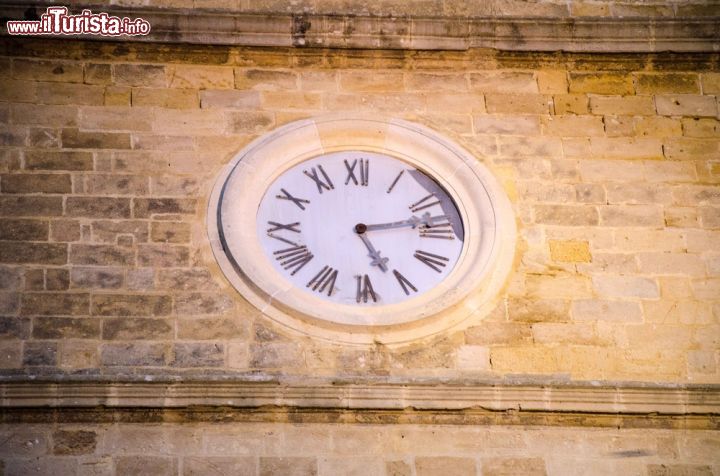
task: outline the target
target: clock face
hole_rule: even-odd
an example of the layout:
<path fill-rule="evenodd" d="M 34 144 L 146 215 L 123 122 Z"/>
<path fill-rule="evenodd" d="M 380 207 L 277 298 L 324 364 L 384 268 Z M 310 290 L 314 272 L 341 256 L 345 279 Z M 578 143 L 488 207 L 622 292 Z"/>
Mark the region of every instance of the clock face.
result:
<path fill-rule="evenodd" d="M 293 286 L 326 301 L 353 306 L 380 306 L 412 299 L 432 289 L 449 275 L 460 257 L 464 241 L 464 227 L 456 205 L 447 192 L 431 177 L 407 163 L 387 155 L 356 151 L 345 151 L 321 155 L 284 170 L 269 186 L 261 199 L 256 217 L 256 232 L 267 259 L 277 271 Z"/>

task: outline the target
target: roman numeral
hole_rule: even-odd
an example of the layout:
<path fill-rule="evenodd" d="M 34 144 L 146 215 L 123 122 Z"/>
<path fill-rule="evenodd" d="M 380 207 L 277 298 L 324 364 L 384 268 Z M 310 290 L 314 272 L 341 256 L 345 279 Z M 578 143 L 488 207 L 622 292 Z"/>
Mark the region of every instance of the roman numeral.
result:
<path fill-rule="evenodd" d="M 421 210 L 429 208 L 433 206 L 442 203 L 438 200 L 430 203 L 424 204 L 426 202 L 430 199 L 435 197 L 435 193 L 431 193 L 414 203 L 409 206 L 412 212 L 417 212 Z"/>
<path fill-rule="evenodd" d="M 322 176 L 322 178 L 319 177 L 315 167 L 311 168 L 311 173 L 303 169 L 303 173 L 308 177 L 314 181 L 318 189 L 318 191 L 321 195 L 323 193 L 323 189 L 328 190 L 334 189 L 334 185 L 327 174 L 324 170 L 321 165 L 318 165 L 318 168 Z"/>
<path fill-rule="evenodd" d="M 292 201 L 296 205 L 302 210 L 305 210 L 303 203 L 308 204 L 311 202 L 305 199 L 299 198 L 293 196 L 288 192 L 284 189 L 280 188 L 283 195 L 276 195 L 276 198 L 286 200 Z"/>
<path fill-rule="evenodd" d="M 351 179 L 355 185 L 367 186 L 369 182 L 369 159 L 354 159 L 351 165 L 347 160 L 343 160 L 348 173 L 345 183 L 347 186 Z M 355 168 L 359 163 L 359 172 L 360 178 L 359 182 L 355 174 Z"/>
<path fill-rule="evenodd" d="M 454 238 L 454 232 L 452 226 L 449 222 L 445 222 L 430 226 L 428 225 L 424 225 L 419 228 L 420 237 L 425 238 L 431 238 L 453 240 Z"/>
<path fill-rule="evenodd" d="M 296 227 L 299 227 L 300 223 L 301 222 L 297 222 L 289 224 L 283 224 L 272 221 L 268 221 L 268 224 L 272 226 L 272 228 L 268 228 L 267 231 L 269 233 L 280 230 L 286 230 L 297 233 L 300 233 L 300 230 Z"/>
<path fill-rule="evenodd" d="M 403 168 L 393 181 L 389 188 L 387 190 L 388 195 L 393 189 L 400 179 L 403 174 L 405 170 Z"/>
<path fill-rule="evenodd" d="M 413 256 L 437 272 L 441 273 L 443 271 L 437 266 L 445 267 L 449 259 L 445 257 L 420 250 L 416 250 L 415 254 Z"/>
<path fill-rule="evenodd" d="M 275 258 L 285 270 L 292 270 L 291 275 L 294 275 L 308 263 L 313 257 L 305 245 L 295 246 L 291 248 L 280 250 L 274 252 Z"/>
<path fill-rule="evenodd" d="M 393 270 L 393 273 L 406 295 L 409 295 L 410 293 L 408 288 L 412 289 L 413 292 L 417 292 L 417 288 L 406 278 L 402 274 L 396 270 Z"/>
<path fill-rule="evenodd" d="M 367 304 L 369 296 L 373 302 L 377 302 L 377 297 L 372 286 L 368 275 L 366 274 L 361 276 L 359 275 L 356 276 L 357 283 L 356 300 L 357 304 L 358 303 L 362 302 Z"/>
<path fill-rule="evenodd" d="M 327 287 L 327 295 L 330 297 L 334 289 L 335 282 L 338 275 L 338 270 L 332 268 L 326 265 L 320 271 L 320 272 L 309 281 L 306 286 L 307 287 L 322 294 Z"/>

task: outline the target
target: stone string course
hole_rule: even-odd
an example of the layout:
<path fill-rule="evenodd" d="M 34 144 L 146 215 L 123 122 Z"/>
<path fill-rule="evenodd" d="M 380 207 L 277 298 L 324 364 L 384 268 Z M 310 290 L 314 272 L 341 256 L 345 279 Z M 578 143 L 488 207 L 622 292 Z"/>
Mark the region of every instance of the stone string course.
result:
<path fill-rule="evenodd" d="M 669 64 L 649 57 L 601 56 L 592 64 L 581 56 L 496 56 L 490 53 L 314 52 L 232 48 L 148 47 L 97 43 L 5 42 L 0 63 L 0 361 L 3 375 L 80 373 L 98 375 L 283 373 L 297 375 L 480 377 L 499 378 L 516 375 L 575 380 L 623 380 L 647 382 L 717 383 L 720 327 L 720 150 L 718 112 L 720 84 L 716 55 Z M 208 196 L 216 173 L 239 149 L 263 133 L 295 119 L 346 110 L 396 116 L 433 127 L 471 151 L 497 175 L 513 203 L 520 229 L 516 266 L 494 312 L 463 330 L 448 332 L 428 342 L 396 348 L 337 347 L 284 331 L 242 300 L 217 270 L 207 243 L 204 221 Z"/>

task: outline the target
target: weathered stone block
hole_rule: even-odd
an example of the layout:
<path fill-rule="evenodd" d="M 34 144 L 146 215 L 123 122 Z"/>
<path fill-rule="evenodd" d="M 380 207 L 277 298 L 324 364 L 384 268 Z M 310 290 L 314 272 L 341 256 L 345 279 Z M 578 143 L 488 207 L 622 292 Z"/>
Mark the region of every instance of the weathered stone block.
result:
<path fill-rule="evenodd" d="M 73 267 L 70 272 L 70 281 L 73 288 L 106 289 L 116 289 L 121 287 L 123 283 L 123 272 L 122 268 L 91 268 Z"/>
<path fill-rule="evenodd" d="M 680 138 L 666 140 L 663 146 L 665 157 L 670 160 L 703 160 L 703 161 L 720 159 L 720 138 L 710 139 Z"/>
<path fill-rule="evenodd" d="M 41 104 L 64 105 L 102 105 L 104 102 L 104 88 L 101 86 L 96 86 L 80 84 L 54 83 L 37 83 L 37 102 Z"/>
<path fill-rule="evenodd" d="M 589 113 L 589 99 L 587 95 L 583 94 L 557 94 L 553 96 L 554 110 L 555 114 L 560 115 L 572 114 L 581 115 Z"/>
<path fill-rule="evenodd" d="M 89 63 L 85 65 L 84 70 L 83 83 L 88 84 L 107 85 L 112 83 L 111 64 Z"/>
<path fill-rule="evenodd" d="M 530 476 L 543 476 L 547 474 L 543 458 L 520 458 L 494 457 L 492 458 L 482 458 L 482 472 L 483 476 L 509 476 L 519 474 Z"/>
<path fill-rule="evenodd" d="M 216 314 L 220 314 L 233 309 L 234 304 L 231 298 L 223 294 L 209 293 L 192 293 L 188 294 L 177 294 L 175 300 L 175 308 L 177 313 L 181 315 L 193 315 Z"/>
<path fill-rule="evenodd" d="M 682 123 L 683 135 L 690 137 L 697 137 L 701 138 L 705 137 L 712 138 L 717 138 L 720 134 L 720 121 L 713 118 L 683 118 Z"/>
<path fill-rule="evenodd" d="M 476 133 L 489 134 L 501 134 L 516 135 L 520 134 L 539 135 L 540 131 L 540 123 L 539 116 L 525 115 L 473 115 L 473 126 Z"/>
<path fill-rule="evenodd" d="M 153 343 L 137 342 L 139 343 L 105 344 L 101 344 L 101 364 L 107 366 L 164 366 L 166 363 L 166 355 L 168 351 L 166 345 L 159 343 Z"/>
<path fill-rule="evenodd" d="M 121 294 L 109 294 L 105 295 L 93 295 L 92 312 L 93 315 L 107 316 L 162 316 L 169 315 L 172 309 L 172 301 L 170 296 L 162 295 L 143 295 Z"/>
<path fill-rule="evenodd" d="M 468 87 L 468 80 L 465 74 L 449 73 L 435 73 L 414 72 L 405 74 L 405 89 L 409 91 L 427 91 L 438 92 L 442 91 L 455 92 L 460 92 L 467 91 Z M 536 92 L 536 90 L 531 90 L 527 92 Z"/>
<path fill-rule="evenodd" d="M 269 69 L 253 69 L 235 68 L 234 72 L 235 88 L 239 90 L 255 89 L 266 90 L 290 90 L 297 89 L 297 74 L 291 71 L 285 71 Z"/>
<path fill-rule="evenodd" d="M 120 235 L 132 235 L 135 241 L 140 242 L 147 242 L 149 234 L 147 222 L 142 220 L 124 220 L 120 221 L 102 220 L 92 221 L 92 229 L 93 239 L 96 241 L 111 243 L 115 243 Z"/>
<path fill-rule="evenodd" d="M 0 248 L 0 263 L 29 263 L 42 264 L 61 265 L 66 264 L 68 260 L 67 245 L 61 244 L 18 242 L 4 242 Z"/>
<path fill-rule="evenodd" d="M 651 227 L 656 226 L 661 228 L 664 224 L 664 220 L 661 206 L 657 205 L 607 205 L 598 207 L 602 226 L 644 226 Z"/>
<path fill-rule="evenodd" d="M 75 369 L 91 369 L 99 367 L 98 351 L 96 341 L 78 340 L 63 340 L 60 356 L 60 365 L 62 368 Z"/>
<path fill-rule="evenodd" d="M 167 245 L 140 245 L 138 248 L 138 265 L 148 267 L 187 267 L 189 264 L 189 252 L 188 247 Z"/>
<path fill-rule="evenodd" d="M 195 109 L 200 106 L 200 102 L 198 98 L 198 92 L 194 89 L 165 89 L 143 88 L 132 88 L 131 99 L 133 106 L 160 107 L 174 109 Z"/>
<path fill-rule="evenodd" d="M 573 320 L 580 321 L 610 321 L 632 323 L 637 323 L 642 322 L 642 311 L 639 304 L 635 302 L 605 300 L 587 299 L 572 302 L 571 311 Z"/>
<path fill-rule="evenodd" d="M 13 59 L 13 77 L 19 79 L 33 81 L 51 81 L 77 83 L 83 82 L 83 68 L 81 63 L 56 61 L 54 60 L 41 60 L 19 59 Z"/>
<path fill-rule="evenodd" d="M 107 218 L 130 218 L 130 198 L 120 198 L 96 196 L 92 197 L 82 197 L 72 196 L 67 198 L 66 203 L 66 215 L 76 217 Z"/>
<path fill-rule="evenodd" d="M 100 337 L 100 321 L 93 318 L 77 318 L 55 317 L 38 317 L 33 320 L 33 329 L 32 334 L 34 339 L 67 339 L 71 338 L 90 339 L 95 339 Z"/>
<path fill-rule="evenodd" d="M 148 218 L 155 214 L 195 214 L 197 200 L 193 199 L 165 198 L 135 198 L 133 206 L 134 216 L 140 218 Z"/>
<path fill-rule="evenodd" d="M 224 474 L 239 476 L 257 476 L 257 462 L 254 456 L 194 456 L 183 458 L 183 476 L 205 476 L 214 472 Z"/>
<path fill-rule="evenodd" d="M 177 323 L 177 337 L 180 339 L 205 340 L 230 339 L 236 339 L 246 337 L 247 333 L 245 327 L 239 318 L 232 316 L 226 317 L 218 317 L 200 318 L 180 319 Z"/>
<path fill-rule="evenodd" d="M 487 112 L 492 113 L 523 114 L 548 114 L 552 105 L 552 97 L 538 94 L 500 94 L 492 93 L 485 95 Z"/>
<path fill-rule="evenodd" d="M 67 269 L 62 269 L 52 268 L 46 270 L 45 277 L 45 289 L 53 291 L 54 290 L 64 290 L 68 289 L 69 285 L 69 273 Z"/>
<path fill-rule="evenodd" d="M 47 241 L 49 233 L 49 223 L 46 221 L 22 219 L 0 219 L 0 240 L 29 241 Z"/>
<path fill-rule="evenodd" d="M 80 240 L 80 223 L 76 220 L 52 220 L 50 223 L 50 237 L 52 241 L 71 242 Z"/>
<path fill-rule="evenodd" d="M 0 340 L 11 339 L 28 339 L 30 335 L 31 323 L 30 319 L 18 317 L 0 317 Z"/>
<path fill-rule="evenodd" d="M 415 468 L 417 476 L 445 476 L 449 474 L 460 476 L 473 476 L 477 474 L 475 460 L 471 458 L 455 457 L 415 457 Z"/>
<path fill-rule="evenodd" d="M 220 108 L 243 109 L 253 110 L 260 107 L 260 93 L 255 91 L 219 90 L 205 90 L 200 92 L 200 104 L 202 108 Z"/>
<path fill-rule="evenodd" d="M 97 435 L 94 431 L 78 430 L 59 430 L 53 432 L 52 436 L 53 444 L 53 454 L 60 455 L 75 455 L 90 454 L 94 453 L 97 443 Z"/>
<path fill-rule="evenodd" d="M 176 367 L 221 367 L 224 362 L 224 345 L 216 343 L 175 343 L 174 350 L 175 357 L 172 365 Z"/>
<path fill-rule="evenodd" d="M 569 305 L 565 300 L 543 299 L 519 298 L 513 298 L 508 300 L 508 317 L 511 321 L 528 322 L 563 322 L 569 320 Z"/>
<path fill-rule="evenodd" d="M 596 96 L 590 97 L 590 110 L 592 114 L 607 115 L 623 115 L 632 116 L 636 115 L 649 116 L 655 115 L 655 104 L 651 96 L 602 97 Z"/>
<path fill-rule="evenodd" d="M 93 160 L 92 153 L 88 152 L 73 151 L 33 150 L 29 150 L 25 152 L 25 167 L 29 170 L 50 170 L 73 171 L 88 171 L 93 170 Z"/>
<path fill-rule="evenodd" d="M 3 174 L 0 178 L 0 183 L 3 193 L 70 193 L 72 189 L 71 179 L 69 174 Z"/>
<path fill-rule="evenodd" d="M 630 75 L 618 73 L 601 73 L 569 72 L 569 93 L 588 93 L 610 95 L 632 95 L 634 92 L 632 77 Z"/>
<path fill-rule="evenodd" d="M 152 241 L 168 243 L 189 243 L 191 236 L 190 224 L 185 222 L 177 222 L 163 221 L 161 222 L 152 222 L 150 234 Z"/>
<path fill-rule="evenodd" d="M 166 87 L 167 83 L 166 78 L 165 66 L 156 65 L 130 64 L 112 64 L 114 83 L 118 85 L 154 87 Z"/>
<path fill-rule="evenodd" d="M 70 244 L 70 264 L 109 266 L 129 266 L 134 264 L 135 260 L 135 255 L 134 250 L 107 245 L 96 245 Z"/>
<path fill-rule="evenodd" d="M 718 111 L 718 107 L 715 98 L 711 96 L 673 94 L 671 95 L 659 95 L 655 97 L 657 112 L 660 115 L 677 116 L 706 116 L 713 117 L 717 115 Z"/>
<path fill-rule="evenodd" d="M 637 94 L 661 94 L 665 93 L 674 94 L 686 93 L 695 94 L 700 94 L 700 83 L 698 74 L 694 73 L 681 73 L 663 72 L 661 73 L 640 73 L 635 76 L 635 81 Z"/>
<path fill-rule="evenodd" d="M 94 130 L 104 132 L 108 130 L 117 131 L 148 131 L 152 129 L 153 119 L 154 115 L 151 108 L 136 107 L 130 108 L 121 106 L 111 107 L 98 107 L 86 106 L 81 109 L 78 123 L 81 129 L 88 131 Z"/>
<path fill-rule="evenodd" d="M 179 64 L 170 67 L 169 75 L 171 79 L 170 84 L 170 88 L 193 89 L 233 89 L 234 85 L 234 76 L 232 67 L 218 66 L 196 65 L 185 65 Z"/>
<path fill-rule="evenodd" d="M 0 368 L 5 369 L 18 368 L 22 366 L 22 341 L 14 339 L 12 340 L 0 340 Z"/>
<path fill-rule="evenodd" d="M 261 457 L 259 459 L 259 464 L 260 476 L 273 476 L 279 474 L 283 474 L 295 476 L 316 476 L 318 473 L 317 462 L 315 458 L 295 457 Z"/>
<path fill-rule="evenodd" d="M 209 271 L 204 268 L 192 268 L 190 269 L 160 269 L 158 272 L 157 285 L 159 289 L 171 289 L 181 291 L 193 291 L 214 290 L 218 289 L 218 285 Z"/>
<path fill-rule="evenodd" d="M 600 296 L 612 298 L 638 298 L 651 299 L 660 297 L 659 287 L 656 281 L 652 279 L 632 276 L 610 275 L 599 275 L 592 278 L 594 288 Z"/>
<path fill-rule="evenodd" d="M 124 318 L 112 318 L 103 320 L 102 333 L 102 338 L 106 340 L 167 340 L 173 338 L 173 330 L 172 321 L 164 319 L 132 318 L 122 317 Z"/>
<path fill-rule="evenodd" d="M 62 130 L 61 139 L 63 148 L 98 149 L 131 149 L 130 135 L 128 133 L 90 132 L 82 132 L 77 129 L 66 128 Z"/>
<path fill-rule="evenodd" d="M 121 474 L 143 476 L 177 476 L 177 459 L 163 456 L 144 456 L 133 455 L 131 456 L 115 456 L 115 466 L 116 474 Z"/>
<path fill-rule="evenodd" d="M 594 207 L 582 205 L 542 205 L 538 204 L 533 207 L 535 212 L 535 222 L 540 223 L 553 225 L 576 226 L 590 226 L 599 224 L 599 217 L 597 209 Z"/>
<path fill-rule="evenodd" d="M 67 293 L 57 292 L 55 293 L 25 293 L 22 297 L 22 306 L 21 311 L 23 315 L 88 315 L 90 298 L 89 294 L 85 293 Z"/>
<path fill-rule="evenodd" d="M 592 259 L 589 248 L 589 243 L 586 241 L 578 241 L 570 240 L 566 241 L 554 240 L 550 240 L 549 243 L 551 257 L 554 261 L 565 262 L 590 262 Z"/>
<path fill-rule="evenodd" d="M 274 117 L 271 113 L 250 111 L 249 112 L 235 113 L 228 113 L 228 127 L 230 132 L 236 134 L 258 134 L 270 129 L 275 123 Z"/>
<path fill-rule="evenodd" d="M 55 366 L 57 363 L 57 342 L 41 341 L 31 341 L 24 344 L 23 359 L 23 365 L 28 366 Z"/>

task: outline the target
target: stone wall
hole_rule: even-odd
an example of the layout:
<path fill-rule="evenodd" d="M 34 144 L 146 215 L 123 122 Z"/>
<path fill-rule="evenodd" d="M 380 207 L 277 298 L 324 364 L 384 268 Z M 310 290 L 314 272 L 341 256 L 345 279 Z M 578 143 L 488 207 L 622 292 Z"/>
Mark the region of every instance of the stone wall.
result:
<path fill-rule="evenodd" d="M 527 53 L 291 50 L 137 45 L 26 40 L 6 43 L 1 67 L 0 245 L 0 355 L 3 374 L 84 374 L 99 375 L 279 373 L 283 375 L 485 377 L 527 376 L 558 379 L 717 383 L 720 304 L 720 193 L 720 158 L 717 56 L 685 57 L 542 55 Z M 513 202 L 520 236 L 515 267 L 493 313 L 475 318 L 469 327 L 437 336 L 432 342 L 393 348 L 339 347 L 284 331 L 247 304 L 225 281 L 209 251 L 204 221 L 209 192 L 220 167 L 253 138 L 293 119 L 340 111 L 360 111 L 400 117 L 432 127 L 463 145 L 496 174 Z"/>
<path fill-rule="evenodd" d="M 592 429 L 538 427 L 519 430 L 512 427 L 476 427 L 437 425 L 369 425 L 353 426 L 328 424 L 248 423 L 241 425 L 215 424 L 157 425 L 145 424 L 105 424 L 54 426 L 10 425 L 5 429 L 11 434 L 1 448 L 6 474 L 43 474 L 189 476 L 225 475 L 264 476 L 281 474 L 333 476 L 337 475 L 388 476 L 494 476 L 559 474 L 607 475 L 612 474 L 660 476 L 678 475 L 711 476 L 718 473 L 720 442 L 717 432 L 697 431 Z"/>

